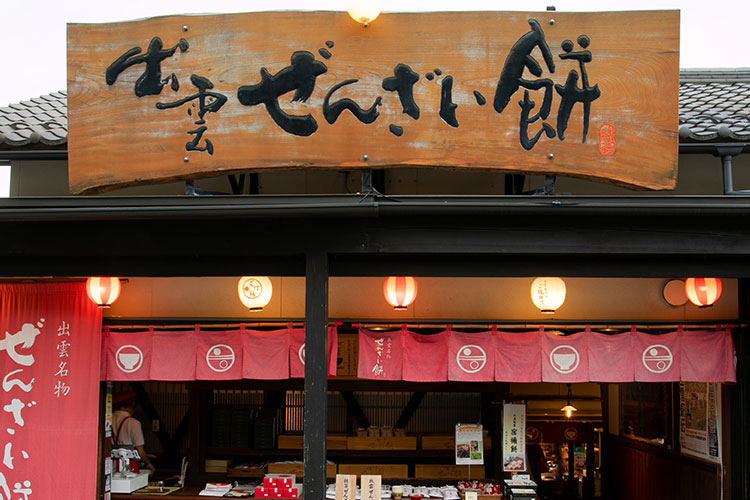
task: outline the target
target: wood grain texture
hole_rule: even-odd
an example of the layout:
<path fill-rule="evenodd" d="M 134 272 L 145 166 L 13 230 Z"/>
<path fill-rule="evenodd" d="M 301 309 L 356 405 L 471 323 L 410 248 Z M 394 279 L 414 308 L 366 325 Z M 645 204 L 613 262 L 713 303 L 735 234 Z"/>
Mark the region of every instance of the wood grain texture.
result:
<path fill-rule="evenodd" d="M 453 465 L 423 464 L 415 464 L 415 477 L 422 479 L 461 479 L 465 480 L 471 477 L 471 479 L 481 479 L 485 478 L 485 466 Z"/>
<path fill-rule="evenodd" d="M 270 12 L 245 14 L 165 17 L 111 24 L 72 24 L 68 26 L 69 181 L 72 193 L 96 192 L 128 185 L 205 177 L 223 173 L 298 168 L 367 168 L 415 166 L 571 175 L 639 188 L 670 189 L 676 185 L 679 59 L 679 11 L 650 11 L 644 12 L 578 13 L 465 12 L 383 14 L 366 29 L 351 20 L 345 12 Z M 586 65 L 591 86 L 598 85 L 602 95 L 591 104 L 590 126 L 586 143 L 582 143 L 582 104 L 574 105 L 564 141 L 544 137 L 528 152 L 519 143 L 520 102 L 524 89 L 517 90 L 501 115 L 492 108 L 494 93 L 509 50 L 529 29 L 529 18 L 538 20 L 554 58 L 556 73 L 549 73 L 537 48 L 532 54 L 544 69 L 542 75 L 563 86 L 570 70 L 580 71 L 578 62 L 560 59 L 562 42 L 587 34 L 594 59 Z M 290 134 L 274 123 L 264 105 L 243 106 L 236 95 L 240 86 L 259 84 L 261 67 L 273 75 L 289 65 L 294 51 L 308 51 L 326 65 L 307 102 L 291 102 L 292 92 L 278 98 L 282 110 L 293 115 L 311 114 L 318 124 L 318 130 L 307 138 Z M 105 69 L 128 50 L 139 46 L 144 53 L 153 37 L 160 37 L 166 49 L 185 37 L 190 48 L 161 61 L 162 78 L 174 73 L 180 83 L 178 92 L 166 85 L 159 95 L 135 96 L 134 86 L 146 67 L 140 63 L 123 70 L 111 86 L 105 81 Z M 227 100 L 219 111 L 205 114 L 205 136 L 214 144 L 214 153 L 186 151 L 197 116 L 186 113 L 191 103 L 169 109 L 156 109 L 156 102 L 173 102 L 196 93 L 190 75 L 206 77 Z M 336 91 L 331 100 L 348 97 L 367 109 L 379 95 L 382 99 L 378 119 L 366 126 L 345 110 L 334 124 L 327 123 L 322 112 L 324 97 L 332 87 L 350 78 L 359 80 Z M 417 120 L 403 113 L 397 94 L 383 89 L 382 83 L 401 62 L 420 75 L 412 90 L 421 114 Z M 458 128 L 451 127 L 439 116 L 442 79 L 451 75 Z M 605 122 L 613 125 L 617 151 L 611 156 L 600 155 L 598 130 Z M 554 128 L 561 98 L 555 91 L 548 123 Z M 324 59 L 317 51 L 332 40 L 331 59 Z M 530 91 L 538 112 L 543 91 Z M 400 138 L 388 130 L 391 124 L 404 128 Z M 473 93 L 478 90 L 488 102 L 480 107 Z M 540 128 L 541 120 L 529 126 L 532 136 Z M 524 78 L 536 80 L 526 69 Z"/>

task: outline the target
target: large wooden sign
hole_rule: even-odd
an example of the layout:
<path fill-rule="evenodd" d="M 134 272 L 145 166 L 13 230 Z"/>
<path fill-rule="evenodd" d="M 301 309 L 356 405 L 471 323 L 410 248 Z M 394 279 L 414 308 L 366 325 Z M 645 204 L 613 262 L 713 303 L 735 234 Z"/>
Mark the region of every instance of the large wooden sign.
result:
<path fill-rule="evenodd" d="M 69 183 L 73 193 L 96 192 L 127 185 L 203 177 L 239 171 L 299 168 L 371 168 L 401 166 L 425 166 L 570 175 L 641 188 L 672 189 L 676 181 L 679 60 L 679 11 L 560 13 L 477 12 L 384 14 L 365 28 L 341 12 L 278 12 L 200 16 L 175 16 L 112 24 L 68 26 Z"/>

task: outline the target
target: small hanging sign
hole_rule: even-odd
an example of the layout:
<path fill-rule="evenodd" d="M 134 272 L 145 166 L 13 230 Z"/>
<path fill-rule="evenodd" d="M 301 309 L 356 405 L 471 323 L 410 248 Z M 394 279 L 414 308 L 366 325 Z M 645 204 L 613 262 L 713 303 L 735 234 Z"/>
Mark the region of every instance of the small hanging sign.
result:
<path fill-rule="evenodd" d="M 505 404 L 503 407 L 503 472 L 519 472 L 527 470 L 526 459 L 526 446 L 525 442 L 526 436 L 526 406 L 523 404 Z"/>

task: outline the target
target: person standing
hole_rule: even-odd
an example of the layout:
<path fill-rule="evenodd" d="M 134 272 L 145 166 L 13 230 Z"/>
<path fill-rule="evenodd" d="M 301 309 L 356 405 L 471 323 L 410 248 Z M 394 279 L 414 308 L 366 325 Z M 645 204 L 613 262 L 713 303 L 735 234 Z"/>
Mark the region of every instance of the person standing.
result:
<path fill-rule="evenodd" d="M 133 417 L 137 399 L 135 392 L 117 393 L 113 398 L 112 434 L 111 438 L 113 446 L 126 445 L 131 445 L 135 447 L 146 467 L 151 470 L 152 476 L 156 471 L 147 454 L 145 448 L 145 441 L 140 421 Z"/>

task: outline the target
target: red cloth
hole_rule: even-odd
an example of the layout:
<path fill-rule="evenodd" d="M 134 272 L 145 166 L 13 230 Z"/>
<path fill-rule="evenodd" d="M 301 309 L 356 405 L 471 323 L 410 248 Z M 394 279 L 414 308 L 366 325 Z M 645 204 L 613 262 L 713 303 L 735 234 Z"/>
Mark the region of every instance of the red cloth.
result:
<path fill-rule="evenodd" d="M 358 377 L 364 379 L 391 380 L 402 380 L 403 345 L 401 332 L 372 332 L 359 327 L 358 339 L 359 343 L 358 368 Z"/>
<path fill-rule="evenodd" d="M 681 345 L 682 353 L 680 369 L 681 367 L 681 381 L 708 382 L 736 383 L 736 376 L 733 359 L 734 355 L 734 346 L 729 329 L 715 332 L 681 332 Z"/>
<path fill-rule="evenodd" d="M 304 378 L 305 348 L 305 330 L 301 328 L 290 330 L 289 339 L 289 365 L 291 378 Z M 337 326 L 332 326 L 328 328 L 327 336 L 328 350 L 328 374 L 329 378 L 336 376 L 336 372 L 338 349 Z"/>
<path fill-rule="evenodd" d="M 289 334 L 287 329 L 282 330 L 264 331 L 246 330 L 243 336 L 243 378 L 263 380 L 289 379 Z"/>
<path fill-rule="evenodd" d="M 541 335 L 539 331 L 529 332 L 500 332 L 496 333 L 495 356 L 495 380 L 506 382 L 525 382 L 532 383 L 541 381 Z"/>
<path fill-rule="evenodd" d="M 542 335 L 542 378 L 544 382 L 570 383 L 589 382 L 588 349 L 588 332 L 581 332 L 565 336 L 559 336 L 545 331 Z"/>
<path fill-rule="evenodd" d="M 680 332 L 674 332 L 662 335 L 652 335 L 637 331 L 633 336 L 633 361 L 635 380 L 639 382 L 675 382 L 680 380 L 681 364 Z"/>
<path fill-rule="evenodd" d="M 214 332 L 201 331 L 196 333 L 196 380 L 234 380 L 242 378 L 243 366 L 243 339 L 239 329 L 230 331 Z"/>
<path fill-rule="evenodd" d="M 152 351 L 151 380 L 176 381 L 191 381 L 196 379 L 196 354 L 197 342 L 195 329 L 187 331 L 157 331 L 152 334 Z"/>
<path fill-rule="evenodd" d="M 417 382 L 440 382 L 447 381 L 448 335 L 446 331 L 431 335 L 422 335 L 409 331 L 403 331 L 403 337 L 404 353 L 402 370 L 403 380 Z"/>
<path fill-rule="evenodd" d="M 632 347 L 632 336 L 630 332 L 613 335 L 607 335 L 591 331 L 588 335 L 589 380 L 593 382 L 624 383 L 634 381 Z"/>
<path fill-rule="evenodd" d="M 464 333 L 451 331 L 449 337 L 448 374 L 449 380 L 455 381 L 494 382 L 495 337 L 491 331 L 476 333 Z"/>
<path fill-rule="evenodd" d="M 0 284 L 0 377 L 2 381 L 2 452 L 3 460 L 0 464 L 0 498 L 27 498 L 22 490 L 27 489 L 30 499 L 67 499 L 96 498 L 97 449 L 99 416 L 99 390 L 101 343 L 101 311 L 88 299 L 84 282 L 67 283 Z"/>
<path fill-rule="evenodd" d="M 107 380 L 118 381 L 143 381 L 151 379 L 152 336 L 150 332 L 112 332 L 104 338 L 107 345 Z"/>

